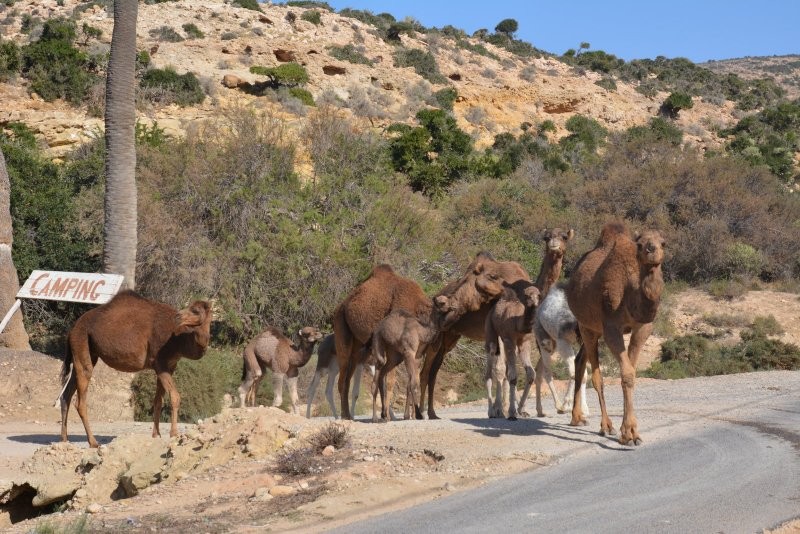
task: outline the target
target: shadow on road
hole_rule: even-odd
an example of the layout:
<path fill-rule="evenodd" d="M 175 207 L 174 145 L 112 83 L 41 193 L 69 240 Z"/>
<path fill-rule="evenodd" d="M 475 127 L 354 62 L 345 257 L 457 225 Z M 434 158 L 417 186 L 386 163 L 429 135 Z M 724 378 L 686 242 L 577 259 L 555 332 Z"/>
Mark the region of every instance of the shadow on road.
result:
<path fill-rule="evenodd" d="M 62 441 L 61 438 L 60 434 L 27 434 L 8 436 L 4 439 L 20 443 L 29 443 L 43 445 L 48 445 Z M 78 445 L 89 445 L 85 435 L 76 435 L 72 434 L 68 436 L 69 442 Z M 100 435 L 96 435 L 95 438 L 99 444 L 108 444 L 118 436 Z"/>
<path fill-rule="evenodd" d="M 615 436 L 602 437 L 585 427 L 575 427 L 564 424 L 551 424 L 536 418 L 521 418 L 516 421 L 511 421 L 504 418 L 454 418 L 453 421 L 476 427 L 473 431 L 480 433 L 488 437 L 500 437 L 504 435 L 527 436 L 547 436 L 580 443 L 595 444 L 602 448 L 622 451 L 633 450 L 620 444 Z M 605 439 L 611 442 L 614 446 L 604 442 Z"/>

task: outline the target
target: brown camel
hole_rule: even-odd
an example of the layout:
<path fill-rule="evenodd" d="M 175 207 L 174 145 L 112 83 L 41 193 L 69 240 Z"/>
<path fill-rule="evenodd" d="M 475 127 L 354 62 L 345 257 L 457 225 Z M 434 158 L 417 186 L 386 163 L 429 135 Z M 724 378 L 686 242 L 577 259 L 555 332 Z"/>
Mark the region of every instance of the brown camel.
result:
<path fill-rule="evenodd" d="M 382 402 L 382 420 L 388 420 L 386 392 L 386 377 L 400 362 L 405 362 L 409 378 L 407 391 L 406 418 L 412 417 L 409 409 L 412 404 L 419 413 L 420 387 L 416 361 L 422 356 L 431 345 L 438 345 L 442 326 L 451 320 L 450 314 L 459 312 L 450 305 L 449 297 L 440 295 L 434 298 L 434 304 L 427 316 L 413 315 L 403 310 L 394 310 L 381 321 L 373 332 L 372 341 L 372 349 L 373 357 L 380 369 L 377 380 Z M 375 391 L 373 391 L 373 420 L 376 421 L 375 406 Z"/>
<path fill-rule="evenodd" d="M 115 370 L 129 372 L 153 369 L 157 376 L 157 387 L 153 404 L 153 437 L 160 436 L 159 420 L 164 392 L 169 394 L 171 402 L 171 422 L 170 437 L 178 434 L 177 419 L 181 399 L 172 377 L 181 356 L 195 360 L 202 358 L 210 340 L 211 307 L 207 301 L 196 301 L 180 312 L 165 304 L 146 299 L 131 291 L 122 291 L 107 303 L 84 313 L 76 322 L 68 334 L 66 354 L 61 374 L 63 387 L 60 397 L 62 422 L 61 429 L 61 441 L 67 441 L 67 418 L 72 396 L 77 391 L 76 407 L 84 426 L 90 447 L 99 446 L 90 429 L 87 411 L 88 402 L 87 391 L 94 367 L 99 359 Z"/>
<path fill-rule="evenodd" d="M 533 368 L 531 364 L 530 355 L 534 339 L 533 324 L 535 313 L 540 297 L 539 289 L 530 282 L 522 280 L 506 287 L 504 293 L 492 307 L 485 324 L 485 343 L 487 358 L 487 365 L 485 378 L 489 403 L 489 417 L 503 417 L 501 387 L 504 377 L 509 383 L 509 420 L 517 420 L 516 389 L 517 378 L 516 363 L 518 354 L 525 367 L 527 378 L 524 390 L 520 399 L 520 411 L 528 395 L 533 379 Z M 496 368 L 501 358 L 498 340 L 502 340 L 505 356 L 505 376 Z M 497 383 L 497 394 L 492 402 L 492 384 L 493 378 Z"/>
<path fill-rule="evenodd" d="M 384 264 L 374 267 L 370 276 L 350 292 L 334 311 L 333 320 L 336 354 L 340 369 L 338 385 L 343 419 L 353 419 L 347 401 L 352 376 L 357 364 L 363 363 L 364 353 L 359 350 L 369 339 L 380 321 L 393 310 L 403 310 L 415 316 L 426 316 L 430 314 L 432 303 L 417 283 L 412 280 L 397 275 L 390 266 Z M 453 312 L 448 315 L 448 322 L 453 321 L 471 309 L 480 306 L 481 300 L 475 287 L 473 279 L 463 280 L 454 283 L 452 293 L 448 295 L 449 301 L 453 307 Z M 467 286 L 468 281 L 473 285 Z M 450 326 L 446 323 L 443 328 Z"/>
<path fill-rule="evenodd" d="M 503 294 L 505 286 L 521 281 L 530 281 L 530 277 L 521 265 L 515 262 L 498 262 L 489 253 L 479 253 L 467 269 L 465 273 L 459 280 L 449 283 L 438 294 L 457 299 L 460 303 L 469 302 L 461 310 L 468 310 L 449 326 L 444 325 L 441 345 L 435 355 L 426 355 L 421 375 L 421 394 L 420 409 L 425 403 L 426 392 L 428 397 L 427 412 L 429 419 L 438 419 L 434 407 L 434 393 L 436 378 L 444 357 L 456 344 L 461 336 L 477 341 L 483 342 L 485 338 L 485 327 L 486 319 L 496 299 Z M 417 413 L 417 418 L 421 419 L 423 414 Z"/>
<path fill-rule="evenodd" d="M 658 231 L 648 230 L 632 239 L 623 223 L 611 223 L 604 227 L 597 245 L 579 261 L 566 289 L 568 303 L 578 322 L 583 345 L 576 359 L 576 382 L 571 425 L 585 425 L 586 421 L 582 413 L 580 399 L 580 384 L 588 361 L 592 367 L 592 382 L 598 394 L 601 410 L 601 434 L 613 435 L 615 431 L 606 410 L 598 353 L 598 341 L 602 336 L 620 365 L 624 403 L 624 409 L 619 442 L 623 444 L 641 444 L 633 404 L 633 393 L 635 382 L 635 369 L 639 354 L 652 329 L 664 284 L 661 269 L 664 253 L 665 241 Z M 629 330 L 631 335 L 627 352 L 623 336 Z"/>
<path fill-rule="evenodd" d="M 282 403 L 283 384 L 285 378 L 289 389 L 291 404 L 291 413 L 297 413 L 298 396 L 297 391 L 297 381 L 299 370 L 310 360 L 314 346 L 323 336 L 317 328 L 308 326 L 301 329 L 298 333 L 300 340 L 298 347 L 277 328 L 269 327 L 253 339 L 245 348 L 243 358 L 243 381 L 239 388 L 240 405 L 244 407 L 251 390 L 254 404 L 256 388 L 252 387 L 263 378 L 266 368 L 273 372 L 273 407 L 279 407 Z"/>
<path fill-rule="evenodd" d="M 537 279 L 534 284 L 539 290 L 542 299 L 546 296 L 550 289 L 559 280 L 563 266 L 563 258 L 566 252 L 567 246 L 567 242 L 574 237 L 574 230 L 570 229 L 566 232 L 559 228 L 553 228 L 552 230 L 546 229 L 543 231 L 542 238 L 545 243 L 545 253 Z"/>

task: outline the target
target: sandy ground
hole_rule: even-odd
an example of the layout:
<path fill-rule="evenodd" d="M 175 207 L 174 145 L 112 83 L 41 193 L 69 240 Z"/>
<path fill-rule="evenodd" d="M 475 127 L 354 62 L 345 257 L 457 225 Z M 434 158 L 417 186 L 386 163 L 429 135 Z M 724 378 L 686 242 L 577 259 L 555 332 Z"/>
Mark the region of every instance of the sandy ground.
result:
<path fill-rule="evenodd" d="M 188 530 L 253 532 L 298 530 L 313 531 L 339 526 L 353 520 L 407 506 L 480 485 L 511 474 L 567 460 L 571 454 L 601 440 L 596 431 L 597 403 L 590 389 L 590 406 L 594 413 L 587 428 L 569 427 L 569 414 L 556 414 L 550 397 L 543 400 L 548 417 L 525 419 L 515 422 L 487 418 L 485 401 L 441 409 L 442 421 L 402 421 L 379 425 L 365 421 L 346 422 L 351 444 L 328 456 L 316 458 L 313 473 L 301 475 L 278 474 L 275 454 L 258 457 L 239 455 L 211 468 L 194 470 L 144 489 L 135 497 L 97 503 L 89 517 L 92 531 L 114 530 L 184 532 Z M 0 394 L 0 481 L 14 478 L 23 473 L 33 453 L 59 439 L 59 414 L 51 402 L 57 395 L 58 361 L 40 355 L 0 352 L 2 374 Z M 781 338 L 797 343 L 800 338 L 800 299 L 792 293 L 752 292 L 737 302 L 718 302 L 701 291 L 689 290 L 677 295 L 664 308 L 679 333 L 708 329 L 703 318 L 711 314 L 773 315 L 787 332 Z M 141 434 L 149 437 L 152 423 L 131 423 L 128 403 L 123 397 L 125 379 L 110 371 L 93 379 L 93 428 L 101 444 L 109 444 L 114 438 Z M 298 436 L 309 436 L 332 421 L 327 418 L 304 419 L 268 408 L 228 409 L 237 419 L 280 418 Z M 86 507 L 16 523 L 9 532 L 27 532 L 42 521 L 61 526 L 78 520 Z M 87 446 L 79 419 L 72 415 L 69 440 L 81 447 Z M 637 391 L 663 387 L 664 381 L 638 379 Z M 658 355 L 658 339 L 647 350 L 642 367 Z M 273 497 L 267 493 L 277 485 L 291 488 L 290 495 Z M 181 425 L 181 433 L 195 434 L 205 432 L 203 425 Z M 302 438 L 291 438 L 284 448 L 301 445 Z M 612 418 L 621 416 L 621 406 L 610 407 Z M 608 379 L 609 390 L 617 390 L 618 380 Z M 735 327 L 724 335 L 736 337 Z M 176 440 L 163 439 L 174 446 Z"/>

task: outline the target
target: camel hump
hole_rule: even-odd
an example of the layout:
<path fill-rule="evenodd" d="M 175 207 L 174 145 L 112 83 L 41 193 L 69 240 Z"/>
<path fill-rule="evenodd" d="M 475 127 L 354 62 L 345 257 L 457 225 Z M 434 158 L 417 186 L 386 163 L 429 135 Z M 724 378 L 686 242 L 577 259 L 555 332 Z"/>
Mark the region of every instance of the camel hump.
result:
<path fill-rule="evenodd" d="M 622 222 L 612 222 L 606 224 L 602 229 L 598 243 L 598 246 L 605 246 L 614 242 L 620 236 L 625 236 L 630 237 L 626 225 Z"/>
<path fill-rule="evenodd" d="M 382 274 L 394 274 L 393 268 L 388 264 L 380 264 L 375 266 L 374 266 L 372 271 L 371 276 L 374 276 Z"/>

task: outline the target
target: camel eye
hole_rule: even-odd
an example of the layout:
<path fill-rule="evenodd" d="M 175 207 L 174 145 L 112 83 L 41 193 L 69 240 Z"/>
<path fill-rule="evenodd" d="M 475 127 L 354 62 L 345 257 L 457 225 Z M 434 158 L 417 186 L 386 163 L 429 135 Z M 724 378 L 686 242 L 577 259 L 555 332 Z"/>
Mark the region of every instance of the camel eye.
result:
<path fill-rule="evenodd" d="M 661 247 L 664 248 L 665 248 L 667 244 L 666 245 L 666 241 L 662 241 L 661 243 Z"/>

